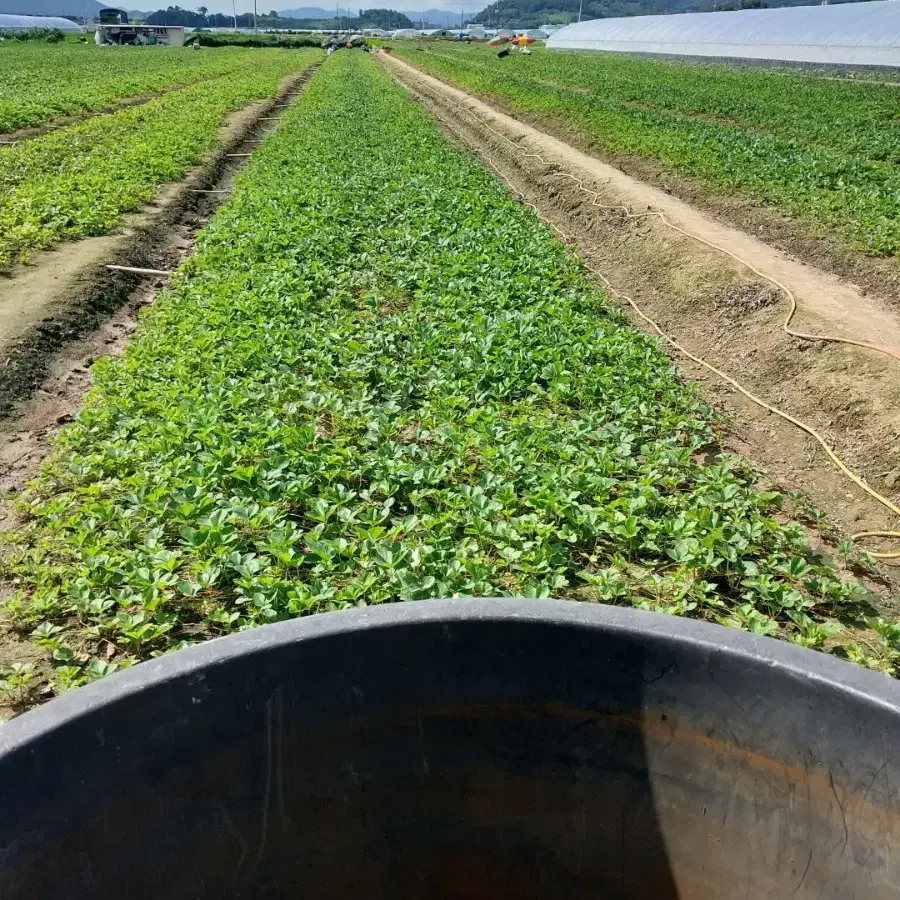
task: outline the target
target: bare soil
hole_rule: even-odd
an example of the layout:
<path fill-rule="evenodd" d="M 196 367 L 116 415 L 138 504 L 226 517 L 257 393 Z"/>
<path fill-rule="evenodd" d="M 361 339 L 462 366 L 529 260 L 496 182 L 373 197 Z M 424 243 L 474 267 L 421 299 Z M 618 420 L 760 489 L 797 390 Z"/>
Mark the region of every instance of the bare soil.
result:
<path fill-rule="evenodd" d="M 379 59 L 441 122 L 446 131 L 486 163 L 570 243 L 590 269 L 603 274 L 617 290 L 631 297 L 663 330 L 693 353 L 726 372 L 764 400 L 813 425 L 874 488 L 900 502 L 900 360 L 847 345 L 802 341 L 789 336 L 781 329 L 787 310 L 782 294 L 733 259 L 667 227 L 657 218 L 628 219 L 617 206 L 636 211 L 659 210 L 674 224 L 737 254 L 769 277 L 777 278 L 795 293 L 799 306 L 795 327 L 815 333 L 830 333 L 900 349 L 900 317 L 893 306 L 826 272 L 804 264 L 754 236 L 731 227 L 676 198 L 519 121 L 393 57 L 379 53 Z M 723 413 L 722 447 L 745 455 L 763 474 L 765 482 L 787 493 L 800 492 L 826 514 L 834 529 L 822 535 L 829 541 L 864 530 L 898 529 L 894 516 L 841 475 L 810 436 L 751 402 L 705 369 L 674 353 L 684 373 L 699 382 L 707 402 Z M 880 593 L 900 587 L 900 561 L 879 563 Z M 893 609 L 896 603 L 882 596 L 882 606 Z"/>
<path fill-rule="evenodd" d="M 698 179 L 673 175 L 656 162 L 642 157 L 610 157 L 610 162 L 625 172 L 654 185 L 736 227 L 754 235 L 771 246 L 819 269 L 836 275 L 857 287 L 861 293 L 875 295 L 887 301 L 900 311 L 900 260 L 896 257 L 877 257 L 867 256 L 849 247 L 823 229 L 817 229 L 810 223 L 793 217 L 742 196 L 717 193 Z M 587 152 L 598 154 L 594 147 Z"/>
<path fill-rule="evenodd" d="M 699 209 L 710 213 L 716 218 L 760 239 L 769 245 L 827 272 L 834 274 L 858 287 L 862 293 L 872 293 L 900 307 L 900 258 L 867 256 L 851 248 L 837 236 L 812 221 L 791 216 L 744 195 L 722 193 L 697 178 L 676 174 L 659 162 L 647 157 L 611 153 L 576 128 L 566 118 L 550 115 L 535 117 L 492 98 L 478 95 L 480 99 L 514 119 L 538 127 L 545 133 L 559 138 L 571 146 L 609 164 L 643 182 L 657 187 Z M 588 88 L 578 89 L 568 85 L 557 86 L 586 93 Z"/>
<path fill-rule="evenodd" d="M 273 119 L 285 111 L 277 106 L 293 99 L 311 77 L 313 69 L 284 79 L 274 100 L 256 103 L 231 115 L 219 136 L 224 145 L 179 183 L 162 187 L 155 201 L 125 222 L 120 234 L 61 244 L 57 249 L 34 255 L 32 262 L 0 281 L 0 361 L 0 411 L 0 535 L 16 526 L 14 499 L 25 484 L 36 475 L 41 462 L 51 450 L 57 431 L 77 413 L 92 384 L 90 367 L 98 357 L 122 354 L 137 323 L 141 309 L 152 303 L 167 279 L 109 272 L 106 263 L 164 270 L 175 269 L 191 251 L 198 232 L 229 193 L 235 177 L 248 160 L 227 156 L 237 151 L 251 152 L 262 137 L 278 125 Z M 48 666 L 47 654 L 0 618 L 0 664 L 29 663 L 37 668 Z M 0 695 L 0 721 L 24 709 Z M 0 596 L 15 587 L 0 580 Z M 194 189 L 225 191 L 211 194 L 191 193 Z"/>
<path fill-rule="evenodd" d="M 228 195 L 195 193 L 202 190 L 227 190 L 246 160 L 228 155 L 242 149 L 248 153 L 275 122 L 261 120 L 280 112 L 275 106 L 307 82 L 310 71 L 283 79 L 275 99 L 258 102 L 232 114 L 218 134 L 222 145 L 178 183 L 161 186 L 153 202 L 134 214 L 125 216 L 116 234 L 61 243 L 53 249 L 33 254 L 28 263 L 15 268 L 11 275 L 0 277 L 0 421 L 16 414 L 20 403 L 34 392 L 48 372 L 53 355 L 71 341 L 80 339 L 126 302 L 137 281 L 132 275 L 107 271 L 106 263 L 145 268 L 166 269 L 178 263 L 179 226 L 198 227 Z"/>

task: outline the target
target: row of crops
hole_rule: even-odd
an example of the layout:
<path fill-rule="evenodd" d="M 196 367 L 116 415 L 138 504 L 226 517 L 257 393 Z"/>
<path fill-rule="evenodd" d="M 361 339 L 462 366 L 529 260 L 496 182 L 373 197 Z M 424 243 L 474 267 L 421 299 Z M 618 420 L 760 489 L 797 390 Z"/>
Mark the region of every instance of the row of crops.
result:
<path fill-rule="evenodd" d="M 448 142 L 368 54 L 340 53 L 328 59 L 238 179 L 234 193 L 201 235 L 195 252 L 147 314 L 123 358 L 94 364 L 95 385 L 83 410 L 18 506 L 23 527 L 8 540 L 6 567 L 19 589 L 6 608 L 15 624 L 53 657 L 47 680 L 60 691 L 140 659 L 226 632 L 292 617 L 353 606 L 454 595 L 520 595 L 625 604 L 707 619 L 841 653 L 893 672 L 900 628 L 872 619 L 864 644 L 858 638 L 860 590 L 809 549 L 799 526 L 779 522 L 779 495 L 756 489 L 752 473 L 731 456 L 706 462 L 713 438 L 710 412 L 652 339 L 631 328 L 530 210 L 514 201 L 486 170 Z"/>
<path fill-rule="evenodd" d="M 237 49 L 210 50 L 193 55 L 181 48 L 153 47 L 104 48 L 72 43 L 54 45 L 5 42 L 0 53 L 0 134 L 22 128 L 39 126 L 63 116 L 92 112 L 106 108 L 122 100 L 165 91 L 205 79 L 256 67 L 258 55 Z"/>
<path fill-rule="evenodd" d="M 394 52 L 427 71 L 549 125 L 578 133 L 584 141 L 618 156 L 643 156 L 659 161 L 671 171 L 699 178 L 718 190 L 743 193 L 804 219 L 812 229 L 873 255 L 900 254 L 900 103 L 896 85 L 857 83 L 776 72 L 757 72 L 726 67 L 626 57 L 621 54 L 537 52 L 528 57 L 515 54 L 503 60 L 486 47 L 446 48 L 431 44 L 424 51 L 398 43 Z"/>
<path fill-rule="evenodd" d="M 135 210 L 152 198 L 161 184 L 179 180 L 217 144 L 218 131 L 228 113 L 275 94 L 282 78 L 307 68 L 322 57 L 320 50 L 285 51 L 255 51 L 252 67 L 242 63 L 237 70 L 175 90 L 139 106 L 130 107 L 0 149 L 0 272 L 8 271 L 15 263 L 25 260 L 32 250 L 50 247 L 61 240 L 106 233 L 118 223 L 125 212 Z M 190 51 L 181 50 L 182 58 L 191 59 Z M 120 56 L 112 50 L 109 58 Z"/>

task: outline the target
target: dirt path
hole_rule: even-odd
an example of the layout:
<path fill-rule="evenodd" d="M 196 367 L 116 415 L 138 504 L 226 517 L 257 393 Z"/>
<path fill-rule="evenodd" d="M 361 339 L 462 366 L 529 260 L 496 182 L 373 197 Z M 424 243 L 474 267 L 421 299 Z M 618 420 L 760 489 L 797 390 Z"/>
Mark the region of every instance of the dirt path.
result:
<path fill-rule="evenodd" d="M 22 268 L 16 277 L 0 281 L 0 326 L 3 322 L 3 312 L 27 297 L 28 306 L 6 316 L 25 324 L 25 343 L 20 335 L 4 345 L 0 332 L 0 532 L 16 526 L 11 500 L 36 473 L 61 426 L 75 417 L 92 385 L 90 367 L 98 357 L 120 355 L 127 345 L 142 308 L 154 302 L 157 291 L 165 285 L 165 278 L 132 276 L 105 271 L 104 263 L 111 260 L 121 264 L 163 269 L 176 268 L 193 249 L 196 236 L 216 208 L 228 198 L 235 178 L 248 160 L 227 156 L 237 150 L 250 153 L 267 132 L 274 131 L 287 106 L 297 97 L 314 72 L 316 66 L 282 80 L 277 96 L 233 113 L 219 135 L 224 145 L 178 184 L 164 187 L 155 201 L 131 219 L 123 234 L 72 242 L 37 256 L 34 264 Z M 6 625 L 0 615 L 0 664 L 23 663 L 46 666 L 46 653 Z M 2 387 L 12 382 L 7 373 L 18 366 L 30 380 L 13 407 Z M 0 722 L 20 710 L 0 696 Z M 35 315 L 48 311 L 54 314 L 38 322 Z M 0 582 L 0 596 L 11 589 Z M 218 192 L 197 194 L 194 190 Z"/>
<path fill-rule="evenodd" d="M 795 327 L 805 331 L 834 334 L 900 349 L 900 317 L 891 308 L 832 275 L 801 263 L 750 235 L 722 223 L 695 208 L 497 110 L 395 58 L 380 53 L 380 61 L 441 120 L 448 131 L 486 163 L 577 248 L 580 258 L 640 304 L 668 333 L 694 353 L 722 369 L 767 401 L 814 425 L 875 488 L 900 500 L 900 360 L 844 345 L 796 340 L 780 329 L 788 307 L 778 291 L 731 258 L 666 227 L 658 218 L 630 219 L 616 211 L 597 207 L 623 205 L 634 211 L 660 210 L 669 221 L 740 256 L 766 275 L 785 283 L 798 299 Z M 748 456 L 782 489 L 803 492 L 838 526 L 833 538 L 863 530 L 899 528 L 895 518 L 838 472 L 810 437 L 750 402 L 703 368 L 681 357 L 678 364 L 702 384 L 706 398 L 731 417 L 724 445 Z M 891 582 L 900 586 L 900 567 L 889 563 L 882 568 Z"/>
<path fill-rule="evenodd" d="M 296 93 L 310 77 L 311 69 L 282 79 L 274 99 L 256 102 L 231 114 L 219 132 L 220 147 L 176 184 L 162 185 L 153 201 L 136 213 L 124 215 L 116 234 L 64 242 L 49 250 L 32 254 L 28 263 L 17 267 L 10 276 L 0 276 L 0 420 L 14 413 L 15 405 L 37 387 L 50 365 L 50 358 L 65 345 L 82 337 L 125 302 L 136 281 L 131 277 L 106 271 L 105 263 L 164 269 L 178 258 L 177 247 L 185 225 L 190 230 L 196 220 L 205 218 L 221 203 L 226 194 L 197 192 L 226 190 L 247 159 L 228 155 L 251 149 L 276 123 L 268 119 L 281 111 L 275 106 Z"/>
<path fill-rule="evenodd" d="M 614 194 L 617 201 L 633 210 L 655 209 L 659 211 L 676 224 L 752 262 L 757 267 L 786 284 L 797 296 L 801 311 L 809 316 L 810 323 L 817 319 L 850 337 L 877 342 L 900 349 L 900 314 L 830 274 L 803 264 L 743 231 L 728 226 L 662 190 L 642 182 L 562 141 L 516 119 L 394 57 L 381 55 L 379 59 L 404 72 L 403 81 L 413 80 L 414 85 L 426 84 L 473 111 L 486 121 L 499 126 L 508 136 L 521 142 L 523 153 L 536 151 L 567 172 L 605 184 L 607 194 Z"/>
<path fill-rule="evenodd" d="M 755 235 L 770 248 L 777 248 L 790 257 L 797 257 L 814 268 L 832 273 L 861 292 L 875 294 L 890 304 L 890 308 L 900 311 L 900 267 L 896 256 L 882 257 L 866 255 L 854 249 L 831 230 L 819 227 L 815 222 L 791 214 L 746 194 L 723 192 L 699 178 L 680 172 L 649 156 L 629 155 L 610 151 L 564 115 L 543 114 L 538 118 L 490 97 L 482 97 L 492 108 L 506 113 L 514 120 L 534 125 L 544 133 L 553 135 L 569 147 L 580 150 L 594 159 L 599 159 L 643 184 L 655 186 L 668 195 L 676 196 L 694 209 L 703 210 L 712 218 L 747 234 Z M 469 60 L 467 65 L 484 67 Z M 576 90 L 567 85 L 566 90 Z"/>

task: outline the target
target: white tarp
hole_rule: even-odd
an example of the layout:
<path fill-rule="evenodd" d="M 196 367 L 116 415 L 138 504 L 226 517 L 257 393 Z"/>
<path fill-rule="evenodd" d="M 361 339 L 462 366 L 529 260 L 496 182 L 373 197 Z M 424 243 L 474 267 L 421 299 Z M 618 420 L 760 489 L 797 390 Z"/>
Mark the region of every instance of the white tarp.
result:
<path fill-rule="evenodd" d="M 67 32 L 79 32 L 84 30 L 79 25 L 66 18 L 56 17 L 32 16 L 20 15 L 0 14 L 0 31 L 9 30 L 48 29 L 57 29 Z"/>
<path fill-rule="evenodd" d="M 567 26 L 549 37 L 547 47 L 553 49 L 577 49 L 715 57 L 723 57 L 856 65 L 879 65 L 900 67 L 900 0 L 876 0 L 876 2 L 846 3 L 837 5 L 764 9 L 591 20 Z"/>

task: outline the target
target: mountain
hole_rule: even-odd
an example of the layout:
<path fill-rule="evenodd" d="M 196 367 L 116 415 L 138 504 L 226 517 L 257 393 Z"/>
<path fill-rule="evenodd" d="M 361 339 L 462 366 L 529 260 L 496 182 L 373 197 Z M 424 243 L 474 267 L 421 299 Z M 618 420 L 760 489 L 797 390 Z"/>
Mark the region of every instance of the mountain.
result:
<path fill-rule="evenodd" d="M 423 21 L 426 26 L 439 27 L 459 27 L 461 10 L 444 10 L 432 8 L 419 11 L 405 11 L 405 15 L 417 25 Z M 464 19 L 467 21 L 476 14 L 476 10 L 470 9 L 463 9 Z"/>
<path fill-rule="evenodd" d="M 92 0 L 84 0 L 83 6 L 81 0 L 0 0 L 0 14 L 76 17 L 80 19 L 83 9 L 85 15 L 89 17 L 96 16 L 100 9 L 104 8 L 108 5 Z"/>
<path fill-rule="evenodd" d="M 401 11 L 397 15 L 405 16 L 417 27 L 424 22 L 425 26 L 439 27 L 458 26 L 460 22 L 460 10 L 444 10 L 432 8 L 423 10 Z M 317 7 L 288 8 L 279 11 L 281 18 L 317 20 L 335 18 L 335 10 Z M 356 18 L 360 10 L 354 10 L 340 9 L 341 18 Z M 474 9 L 464 9 L 464 17 L 467 21 L 477 11 Z M 399 23 L 394 27 L 403 27 Z"/>
<path fill-rule="evenodd" d="M 566 24 L 578 21 L 580 11 L 582 22 L 591 19 L 660 14 L 672 14 L 718 10 L 811 5 L 818 5 L 817 0 L 497 0 L 472 18 L 473 22 L 484 24 L 489 27 L 522 28 L 538 27 L 542 24 Z M 830 0 L 830 2 L 856 2 L 856 0 Z"/>
<path fill-rule="evenodd" d="M 259 20 L 261 27 L 301 29 L 372 28 L 390 29 L 414 27 L 414 23 L 402 13 L 395 10 L 384 8 L 372 8 L 353 11 L 338 9 L 330 11 L 324 8 L 296 8 L 278 11 L 272 10 L 268 13 L 260 13 Z M 210 15 L 208 25 L 218 25 L 218 21 L 212 21 L 215 17 Z M 184 12 L 189 17 L 195 14 Z"/>

